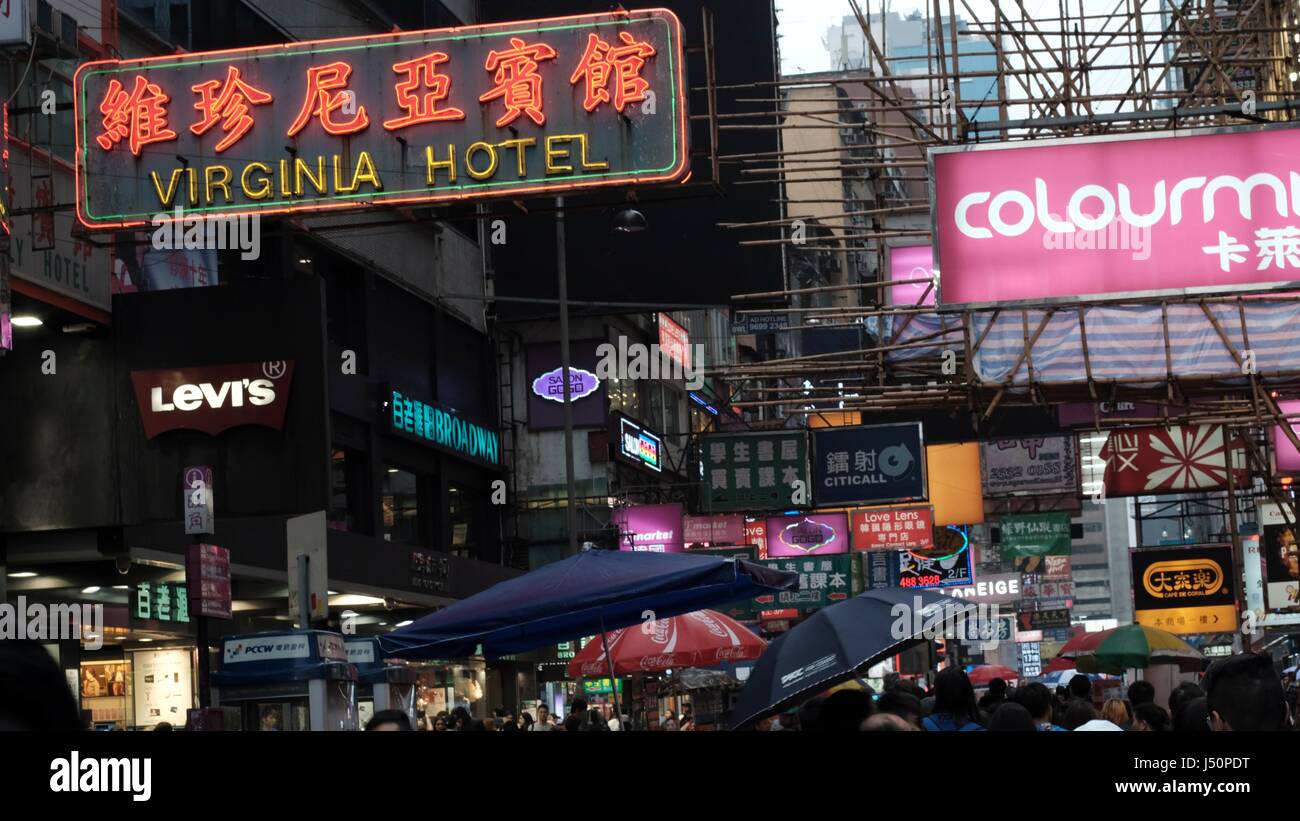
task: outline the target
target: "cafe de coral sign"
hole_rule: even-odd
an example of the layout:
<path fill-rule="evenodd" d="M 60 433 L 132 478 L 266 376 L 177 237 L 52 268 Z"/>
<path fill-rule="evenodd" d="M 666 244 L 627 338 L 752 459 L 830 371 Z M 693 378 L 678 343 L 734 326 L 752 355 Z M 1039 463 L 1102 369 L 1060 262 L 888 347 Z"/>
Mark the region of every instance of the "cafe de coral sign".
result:
<path fill-rule="evenodd" d="M 177 207 L 190 216 L 303 212 L 532 194 L 684 179 L 689 170 L 682 34 L 680 20 L 667 9 L 650 9 L 127 60 L 98 61 L 81 64 L 75 76 L 77 218 L 90 228 L 142 225 L 155 217 L 174 220 Z"/>

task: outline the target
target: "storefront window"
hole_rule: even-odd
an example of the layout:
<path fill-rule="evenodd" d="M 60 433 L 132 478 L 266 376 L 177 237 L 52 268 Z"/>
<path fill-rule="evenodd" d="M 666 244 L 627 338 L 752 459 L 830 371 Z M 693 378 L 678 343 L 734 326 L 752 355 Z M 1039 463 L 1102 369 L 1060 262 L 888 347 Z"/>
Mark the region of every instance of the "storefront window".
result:
<path fill-rule="evenodd" d="M 635 380 L 611 377 L 607 383 L 609 402 L 611 411 L 619 411 L 635 419 L 640 418 L 641 404 Z"/>
<path fill-rule="evenodd" d="M 382 495 L 383 537 L 385 541 L 409 544 L 422 544 L 420 537 L 418 493 L 418 482 L 416 474 L 389 466 L 384 473 Z"/>
<path fill-rule="evenodd" d="M 422 665 L 419 669 L 415 691 L 417 712 L 426 717 L 426 725 L 432 728 L 438 715 L 446 716 L 447 729 L 454 729 L 451 714 L 457 708 L 463 708 L 471 718 L 478 719 L 485 717 L 486 713 L 483 702 L 486 690 L 485 664 L 472 662 L 466 665 L 446 665 L 440 664 Z"/>
<path fill-rule="evenodd" d="M 451 529 L 449 553 L 468 559 L 479 535 L 474 524 L 474 514 L 473 495 L 467 488 L 457 485 L 451 485 L 448 492 L 449 498 L 449 521 Z"/>

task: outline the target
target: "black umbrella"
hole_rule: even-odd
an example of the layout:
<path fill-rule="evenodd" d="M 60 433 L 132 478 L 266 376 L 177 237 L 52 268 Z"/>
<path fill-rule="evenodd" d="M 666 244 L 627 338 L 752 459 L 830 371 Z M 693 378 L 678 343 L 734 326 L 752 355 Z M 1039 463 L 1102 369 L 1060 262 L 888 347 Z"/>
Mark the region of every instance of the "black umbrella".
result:
<path fill-rule="evenodd" d="M 973 603 L 927 591 L 892 588 L 868 591 L 822 610 L 771 643 L 752 670 L 733 714 L 732 729 L 741 729 L 764 717 L 781 711 L 850 678 L 894 654 L 942 633 L 945 628 L 977 610 Z"/>

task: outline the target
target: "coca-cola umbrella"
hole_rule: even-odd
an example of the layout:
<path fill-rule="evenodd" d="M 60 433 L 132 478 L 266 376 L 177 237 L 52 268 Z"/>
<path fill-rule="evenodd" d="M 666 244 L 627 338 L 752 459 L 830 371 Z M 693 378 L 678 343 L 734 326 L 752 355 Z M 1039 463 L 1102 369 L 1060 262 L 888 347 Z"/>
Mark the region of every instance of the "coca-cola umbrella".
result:
<path fill-rule="evenodd" d="M 701 610 L 669 618 L 656 620 L 606 633 L 606 642 L 591 641 L 568 663 L 569 678 L 606 677 L 612 660 L 613 673 L 654 672 L 691 667 L 709 667 L 723 663 L 758 659 L 768 643 L 731 618 L 712 610 Z M 606 655 L 604 646 L 609 647 L 609 659 Z"/>
<path fill-rule="evenodd" d="M 1019 678 L 1019 672 L 1006 667 L 998 665 L 978 665 L 971 670 L 968 677 L 974 686 L 987 686 L 994 678 L 999 678 L 1008 683 L 1015 683 Z"/>

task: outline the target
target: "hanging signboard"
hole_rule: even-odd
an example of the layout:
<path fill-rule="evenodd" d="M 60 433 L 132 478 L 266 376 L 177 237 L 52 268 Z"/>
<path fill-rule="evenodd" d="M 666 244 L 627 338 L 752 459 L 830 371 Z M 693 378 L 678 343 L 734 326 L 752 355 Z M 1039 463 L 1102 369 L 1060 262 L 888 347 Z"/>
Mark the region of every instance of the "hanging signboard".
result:
<path fill-rule="evenodd" d="M 1295 526 L 1287 524 L 1276 504 L 1260 504 L 1257 509 L 1261 531 L 1259 548 L 1263 552 L 1264 564 L 1263 583 L 1267 610 L 1300 610 L 1300 547 L 1297 543 Z M 1291 518 L 1294 524 L 1295 518 L 1294 512 Z"/>
<path fill-rule="evenodd" d="M 1184 548 L 1145 548 L 1131 550 L 1135 622 L 1175 633 L 1188 634 L 1233 632 L 1237 625 L 1232 554 L 1230 545 L 1203 545 Z"/>
<path fill-rule="evenodd" d="M 615 509 L 611 517 L 620 534 L 619 550 L 639 552 L 678 553 L 683 551 L 682 534 L 682 506 L 678 503 L 657 505 L 637 505 Z"/>
<path fill-rule="evenodd" d="M 808 466 L 808 436 L 806 430 L 703 435 L 701 446 L 701 457 L 703 465 L 701 504 L 706 512 L 776 510 L 811 507 L 812 492 Z M 796 503 L 801 487 L 804 498 L 803 503 Z"/>
<path fill-rule="evenodd" d="M 1098 453 L 1098 459 L 1105 465 L 1101 489 L 1105 496 L 1123 496 L 1225 489 L 1227 484 L 1225 429 L 1222 425 L 1206 425 L 1136 428 L 1109 432 Z M 1244 449 L 1240 442 L 1233 442 L 1234 480 L 1240 488 L 1248 484 Z M 1085 492 L 1094 493 L 1098 488 L 1090 482 Z"/>
<path fill-rule="evenodd" d="M 925 550 L 933 548 L 933 509 L 927 506 L 855 510 L 850 512 L 851 532 L 851 547 L 855 550 L 867 550 L 883 548 Z"/>
<path fill-rule="evenodd" d="M 935 527 L 934 533 L 935 547 L 927 552 L 899 551 L 900 562 L 899 585 L 903 587 L 916 588 L 944 587 L 971 584 L 974 577 L 968 527 L 962 526 Z"/>
<path fill-rule="evenodd" d="M 1050 513 L 1028 514 L 1002 517 L 1000 525 L 1000 550 L 1003 557 L 1021 557 L 1055 555 L 1069 555 L 1071 548 L 1071 521 L 1068 513 Z"/>
<path fill-rule="evenodd" d="M 174 209 L 196 216 L 309 212 L 504 196 L 514 198 L 572 190 L 681 180 L 689 170 L 682 29 L 672 11 L 653 9 L 271 45 L 222 51 L 82 63 L 74 77 L 78 219 L 91 228 L 128 226 L 181 217 Z"/>
<path fill-rule="evenodd" d="M 768 544 L 768 557 L 822 555 L 849 552 L 848 524 L 846 515 L 842 513 L 829 513 L 788 516 L 769 518 L 767 522 Z"/>
<path fill-rule="evenodd" d="M 921 500 L 927 496 L 925 451 L 923 446 L 922 427 L 920 422 L 893 425 L 819 428 L 813 431 L 815 495 L 818 506 Z"/>
<path fill-rule="evenodd" d="M 799 589 L 791 591 L 781 591 L 760 596 L 755 599 L 760 610 L 793 609 L 804 612 L 811 612 L 847 599 L 852 594 L 851 579 L 851 554 L 817 556 L 801 559 L 795 558 L 760 560 L 759 563 L 771 568 L 799 574 Z"/>
<path fill-rule="evenodd" d="M 724 545 L 739 545 L 746 544 L 745 535 L 745 517 L 739 514 L 720 514 L 711 516 L 684 516 L 683 521 L 683 542 L 688 549 L 695 545 L 703 546 Z"/>
<path fill-rule="evenodd" d="M 981 443 L 982 490 L 985 496 L 1038 495 L 1061 493 L 1076 493 L 1078 489 L 1078 466 L 1077 441 L 1075 435 L 1062 435 L 1000 440 Z"/>

